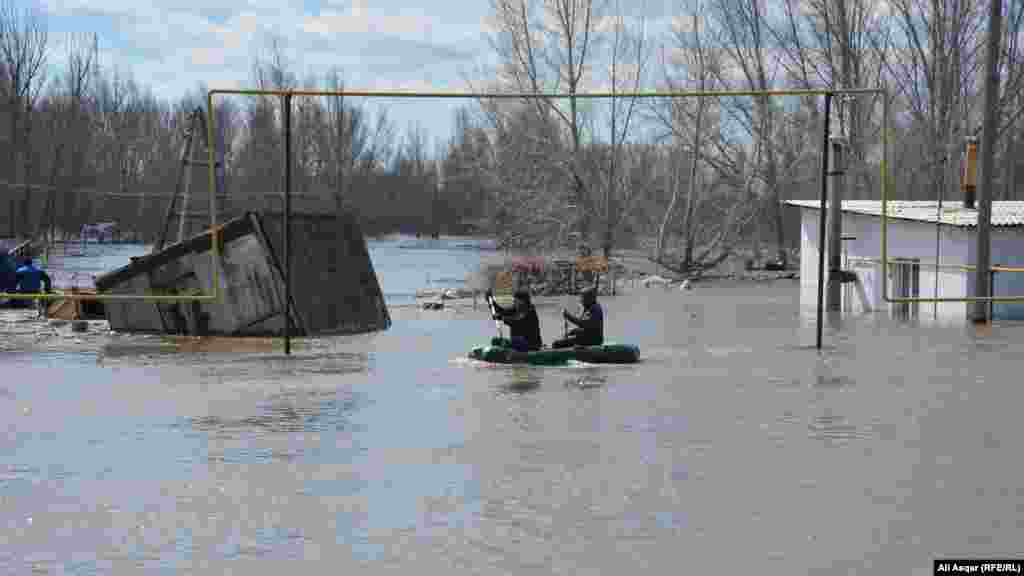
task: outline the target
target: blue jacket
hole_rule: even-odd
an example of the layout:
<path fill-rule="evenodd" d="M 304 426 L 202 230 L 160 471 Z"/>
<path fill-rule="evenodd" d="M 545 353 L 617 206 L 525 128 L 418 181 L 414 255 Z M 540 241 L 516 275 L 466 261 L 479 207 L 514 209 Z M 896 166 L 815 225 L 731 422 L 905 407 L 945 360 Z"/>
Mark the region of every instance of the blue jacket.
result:
<path fill-rule="evenodd" d="M 43 285 L 45 285 L 45 291 L 49 292 L 51 289 L 51 281 L 48 274 L 31 263 L 30 264 L 19 267 L 16 272 L 18 283 L 18 291 L 22 293 L 38 293 L 42 291 Z"/>

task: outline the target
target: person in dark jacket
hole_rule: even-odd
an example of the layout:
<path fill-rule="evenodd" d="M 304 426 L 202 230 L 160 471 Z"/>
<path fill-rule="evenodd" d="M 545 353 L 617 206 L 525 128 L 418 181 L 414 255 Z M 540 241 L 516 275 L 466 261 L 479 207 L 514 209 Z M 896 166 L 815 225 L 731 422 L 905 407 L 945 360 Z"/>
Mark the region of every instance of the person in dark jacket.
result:
<path fill-rule="evenodd" d="M 16 267 L 14 259 L 4 251 L 0 250 L 0 293 L 15 293 L 17 290 L 17 282 Z M 0 307 L 16 307 L 20 304 L 17 300 L 4 298 L 0 295 Z"/>
<path fill-rule="evenodd" d="M 48 293 L 52 292 L 52 283 L 48 274 L 41 269 L 35 266 L 31 258 L 26 258 L 22 261 L 22 265 L 16 270 L 16 274 L 18 285 L 18 292 L 23 294 Z"/>
<path fill-rule="evenodd" d="M 510 309 L 505 309 L 493 302 L 495 311 L 501 320 L 510 327 L 510 339 L 513 350 L 524 351 L 540 350 L 543 346 L 538 316 L 535 308 L 532 304 L 529 293 L 525 291 L 517 291 L 514 295 L 514 307 Z M 488 297 L 492 296 L 489 291 Z"/>
<path fill-rule="evenodd" d="M 568 331 L 567 337 L 556 341 L 552 343 L 552 348 L 562 348 L 578 346 L 594 346 L 603 344 L 603 310 L 596 298 L 596 289 L 588 288 L 581 292 L 581 304 L 582 312 L 580 316 L 576 316 L 563 309 L 563 317 L 569 322 L 577 326 Z"/>
<path fill-rule="evenodd" d="M 13 292 L 21 294 L 36 294 L 44 291 L 48 293 L 52 291 L 52 285 L 51 280 L 46 272 L 36 267 L 30 258 L 24 258 L 15 273 L 16 283 L 16 288 Z M 36 301 L 25 299 L 11 299 L 7 306 L 17 308 L 30 308 L 37 305 Z"/>
<path fill-rule="evenodd" d="M 17 282 L 16 267 L 13 258 L 5 252 L 0 251 L 0 292 L 15 292 L 17 287 Z"/>

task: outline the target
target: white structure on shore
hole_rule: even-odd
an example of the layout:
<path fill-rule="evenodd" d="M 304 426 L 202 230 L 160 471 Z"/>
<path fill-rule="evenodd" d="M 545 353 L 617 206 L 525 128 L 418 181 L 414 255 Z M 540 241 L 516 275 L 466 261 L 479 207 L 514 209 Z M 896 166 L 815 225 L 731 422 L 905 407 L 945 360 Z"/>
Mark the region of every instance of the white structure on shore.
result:
<path fill-rule="evenodd" d="M 889 297 L 973 297 L 977 211 L 955 201 L 943 202 L 940 222 L 938 202 L 933 201 L 888 201 L 888 257 L 890 265 L 888 287 Z M 886 303 L 882 295 L 881 260 L 881 201 L 842 201 L 842 268 L 855 273 L 859 282 L 843 284 L 842 309 L 850 314 L 873 310 L 887 312 L 897 317 L 942 322 L 962 322 L 969 319 L 970 305 L 964 302 L 942 303 Z M 1024 273 L 1002 270 L 997 267 L 1024 267 L 1024 201 L 992 201 L 991 264 L 995 269 L 992 285 L 995 296 L 1024 296 Z M 801 307 L 817 306 L 820 200 L 790 200 L 785 203 L 801 208 Z M 1024 320 L 1024 303 L 993 303 L 991 316 L 995 320 Z M 829 258 L 826 242 L 826 267 Z"/>

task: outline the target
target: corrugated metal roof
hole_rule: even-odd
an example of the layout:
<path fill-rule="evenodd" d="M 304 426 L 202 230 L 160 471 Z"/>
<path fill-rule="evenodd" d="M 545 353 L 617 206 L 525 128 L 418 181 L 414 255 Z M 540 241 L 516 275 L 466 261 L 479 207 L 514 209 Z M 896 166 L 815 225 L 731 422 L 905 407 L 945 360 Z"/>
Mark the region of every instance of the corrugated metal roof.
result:
<path fill-rule="evenodd" d="M 934 201 L 917 201 L 891 200 L 887 202 L 888 217 L 930 223 L 937 223 L 938 202 Z M 1007 227 L 1014 226 L 1024 226 L 1024 201 L 993 201 L 991 221 L 993 226 Z M 949 225 L 963 227 L 974 227 L 977 223 L 977 210 L 964 208 L 961 200 L 943 201 L 941 223 Z M 844 200 L 842 204 L 842 211 L 881 217 L 881 200 Z M 820 209 L 820 200 L 786 200 L 786 204 L 805 208 Z"/>

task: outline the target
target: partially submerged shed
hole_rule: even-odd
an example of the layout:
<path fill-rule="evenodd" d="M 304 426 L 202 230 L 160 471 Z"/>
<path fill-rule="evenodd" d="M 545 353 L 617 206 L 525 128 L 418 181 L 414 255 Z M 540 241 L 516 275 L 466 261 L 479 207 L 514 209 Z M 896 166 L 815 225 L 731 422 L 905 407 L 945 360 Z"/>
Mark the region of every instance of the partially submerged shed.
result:
<path fill-rule="evenodd" d="M 872 200 L 843 200 L 840 205 L 843 231 L 842 267 L 851 273 L 864 290 L 858 294 L 854 290 L 855 283 L 846 284 L 842 296 L 843 308 L 849 311 L 887 310 L 895 317 L 959 323 L 969 319 L 970 307 L 964 302 L 918 303 L 887 303 L 885 298 L 958 298 L 975 296 L 974 274 L 977 238 L 978 210 L 957 202 L 945 201 L 941 207 L 934 201 L 890 200 L 887 206 L 888 294 L 883 296 L 881 255 L 882 231 L 881 202 Z M 992 201 L 990 238 L 992 273 L 989 296 L 1024 296 L 1024 275 L 1019 271 L 1024 265 L 1024 201 Z M 802 210 L 801 279 L 801 305 L 811 307 L 817 299 L 820 205 L 819 200 L 790 200 L 786 203 Z M 1024 303 L 992 303 L 991 318 L 998 320 L 1024 320 Z"/>
<path fill-rule="evenodd" d="M 106 303 L 106 314 L 112 330 L 126 332 L 248 336 L 275 336 L 283 333 L 286 309 L 291 322 L 291 333 L 298 336 L 356 333 L 387 329 L 392 322 L 358 221 L 350 211 L 292 212 L 291 303 L 285 307 L 280 214 L 247 212 L 220 225 L 219 259 L 214 263 L 211 250 L 211 235 L 208 230 L 146 256 L 136 258 L 128 265 L 98 277 L 95 282 L 98 292 L 114 294 L 212 294 L 213 265 L 218 269 L 221 299 L 214 301 L 173 302 L 112 300 Z"/>

